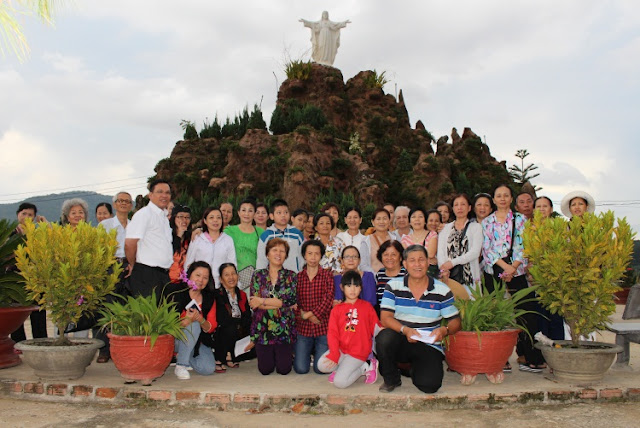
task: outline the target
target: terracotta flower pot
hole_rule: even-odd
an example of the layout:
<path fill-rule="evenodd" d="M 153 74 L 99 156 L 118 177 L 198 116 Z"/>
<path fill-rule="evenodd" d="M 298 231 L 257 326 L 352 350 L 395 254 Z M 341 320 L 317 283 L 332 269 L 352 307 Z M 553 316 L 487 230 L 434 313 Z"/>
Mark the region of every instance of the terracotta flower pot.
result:
<path fill-rule="evenodd" d="M 31 306 L 27 307 L 6 307 L 0 308 L 0 369 L 15 366 L 21 363 L 19 355 L 14 352 L 14 348 L 15 342 L 8 336 L 12 333 L 25 321 L 32 311 L 37 310 L 38 306 Z"/>
<path fill-rule="evenodd" d="M 445 353 L 447 364 L 453 370 L 461 374 L 474 376 L 481 373 L 491 374 L 501 373 L 504 366 L 515 347 L 519 330 L 512 329 L 503 331 L 481 332 L 478 336 L 477 332 L 460 331 L 449 337 Z"/>
<path fill-rule="evenodd" d="M 152 349 L 150 347 L 150 338 L 143 336 L 124 336 L 107 333 L 110 340 L 110 351 L 112 360 L 126 382 L 141 381 L 142 385 L 150 385 L 153 380 L 163 375 L 166 369 L 170 364 L 174 349 L 174 337 L 170 335 L 162 335 L 158 337 Z"/>

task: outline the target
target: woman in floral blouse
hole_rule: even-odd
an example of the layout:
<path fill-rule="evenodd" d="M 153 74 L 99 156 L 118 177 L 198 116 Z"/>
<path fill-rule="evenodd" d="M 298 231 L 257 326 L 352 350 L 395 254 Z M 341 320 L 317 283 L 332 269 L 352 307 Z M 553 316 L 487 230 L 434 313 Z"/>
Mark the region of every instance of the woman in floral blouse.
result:
<path fill-rule="evenodd" d="M 296 273 L 283 268 L 283 264 L 289 254 L 289 245 L 284 239 L 274 238 L 267 243 L 265 251 L 268 262 L 267 269 L 257 269 L 254 274 L 249 304 L 253 311 L 253 317 L 250 330 L 251 342 L 247 349 L 255 346 L 259 370 L 264 376 L 272 373 L 275 369 L 278 374 L 286 375 L 291 371 L 293 360 L 292 356 L 293 346 L 296 340 L 295 319 L 294 311 L 296 303 Z"/>
<path fill-rule="evenodd" d="M 316 231 L 316 239 L 320 240 L 325 247 L 325 252 L 320 262 L 320 267 L 330 271 L 334 274 L 338 274 L 342 272 L 342 268 L 340 260 L 340 256 L 344 247 L 344 244 L 340 238 L 330 235 L 335 226 L 335 222 L 329 213 L 319 213 L 314 218 L 314 227 Z"/>
<path fill-rule="evenodd" d="M 493 200 L 497 208 L 495 212 L 486 217 L 482 222 L 482 226 L 484 237 L 482 252 L 484 260 L 485 286 L 488 290 L 493 290 L 493 281 L 504 281 L 510 293 L 529 287 L 525 273 L 527 261 L 524 257 L 522 235 L 526 219 L 521 214 L 512 212 L 511 205 L 513 198 L 511 189 L 505 185 L 498 185 L 493 192 Z M 523 315 L 519 321 L 526 327 L 530 335 L 521 332 L 518 339 L 518 353 L 524 357 L 525 362 L 520 364 L 520 370 L 535 373 L 541 373 L 544 360 L 540 352 L 534 348 L 530 338 L 538 331 L 536 313 L 528 313 Z M 531 311 L 536 311 L 537 305 L 532 301 L 519 305 L 519 309 Z M 504 370 L 510 371 L 508 360 Z M 536 297 L 531 294 L 527 297 Z"/>

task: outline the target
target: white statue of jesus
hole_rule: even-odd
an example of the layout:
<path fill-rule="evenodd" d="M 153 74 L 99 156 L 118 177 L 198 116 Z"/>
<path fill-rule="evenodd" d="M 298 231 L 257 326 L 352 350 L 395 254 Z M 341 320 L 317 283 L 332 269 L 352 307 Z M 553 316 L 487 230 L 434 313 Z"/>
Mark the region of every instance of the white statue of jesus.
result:
<path fill-rule="evenodd" d="M 340 29 L 346 27 L 351 21 L 334 22 L 329 20 L 328 11 L 323 11 L 321 20 L 316 22 L 302 19 L 298 21 L 303 23 L 305 27 L 311 28 L 312 55 L 312 59 L 317 63 L 325 65 L 332 66 L 334 62 L 338 47 L 340 46 Z"/>

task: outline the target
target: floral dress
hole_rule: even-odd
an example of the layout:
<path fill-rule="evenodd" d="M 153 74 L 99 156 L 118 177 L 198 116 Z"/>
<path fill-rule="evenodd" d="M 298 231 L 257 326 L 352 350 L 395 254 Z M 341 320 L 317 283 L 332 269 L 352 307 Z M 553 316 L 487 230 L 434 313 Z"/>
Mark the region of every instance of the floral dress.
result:
<path fill-rule="evenodd" d="M 278 273 L 278 279 L 275 285 L 271 284 L 268 267 L 267 269 L 259 269 L 255 271 L 251 288 L 251 296 L 257 296 L 261 298 L 277 298 L 283 301 L 282 308 L 272 309 L 262 309 L 258 308 L 254 310 L 250 330 L 251 341 L 256 344 L 265 345 L 292 344 L 296 342 L 295 315 L 293 307 L 296 303 L 296 289 L 297 281 L 295 272 L 282 268 Z"/>
<path fill-rule="evenodd" d="M 340 258 L 343 250 L 345 246 L 343 241 L 337 237 L 330 237 L 329 243 L 325 247 L 325 253 L 320 262 L 320 266 L 324 269 L 328 270 L 335 273 L 342 273 L 342 267 Z M 320 240 L 320 238 L 317 234 L 314 239 Z"/>

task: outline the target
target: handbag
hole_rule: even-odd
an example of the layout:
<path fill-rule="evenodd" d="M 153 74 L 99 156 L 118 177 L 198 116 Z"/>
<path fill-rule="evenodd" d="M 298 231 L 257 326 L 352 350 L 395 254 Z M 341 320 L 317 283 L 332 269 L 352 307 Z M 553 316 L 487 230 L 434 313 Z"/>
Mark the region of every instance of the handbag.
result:
<path fill-rule="evenodd" d="M 450 269 L 449 278 L 454 280 L 457 282 L 462 284 L 463 280 L 464 265 L 459 264 Z M 470 222 L 468 221 L 465 226 L 459 239 L 459 249 L 462 245 L 462 241 L 466 235 L 467 230 L 469 226 Z M 462 254 L 458 254 L 459 257 Z"/>
<path fill-rule="evenodd" d="M 515 238 L 515 213 L 513 217 L 511 240 L 511 244 L 507 256 L 502 258 L 505 263 L 510 264 L 512 263 L 513 245 Z M 500 282 L 501 280 L 500 275 L 505 271 L 496 262 L 493 266 L 493 276 L 496 281 Z"/>

